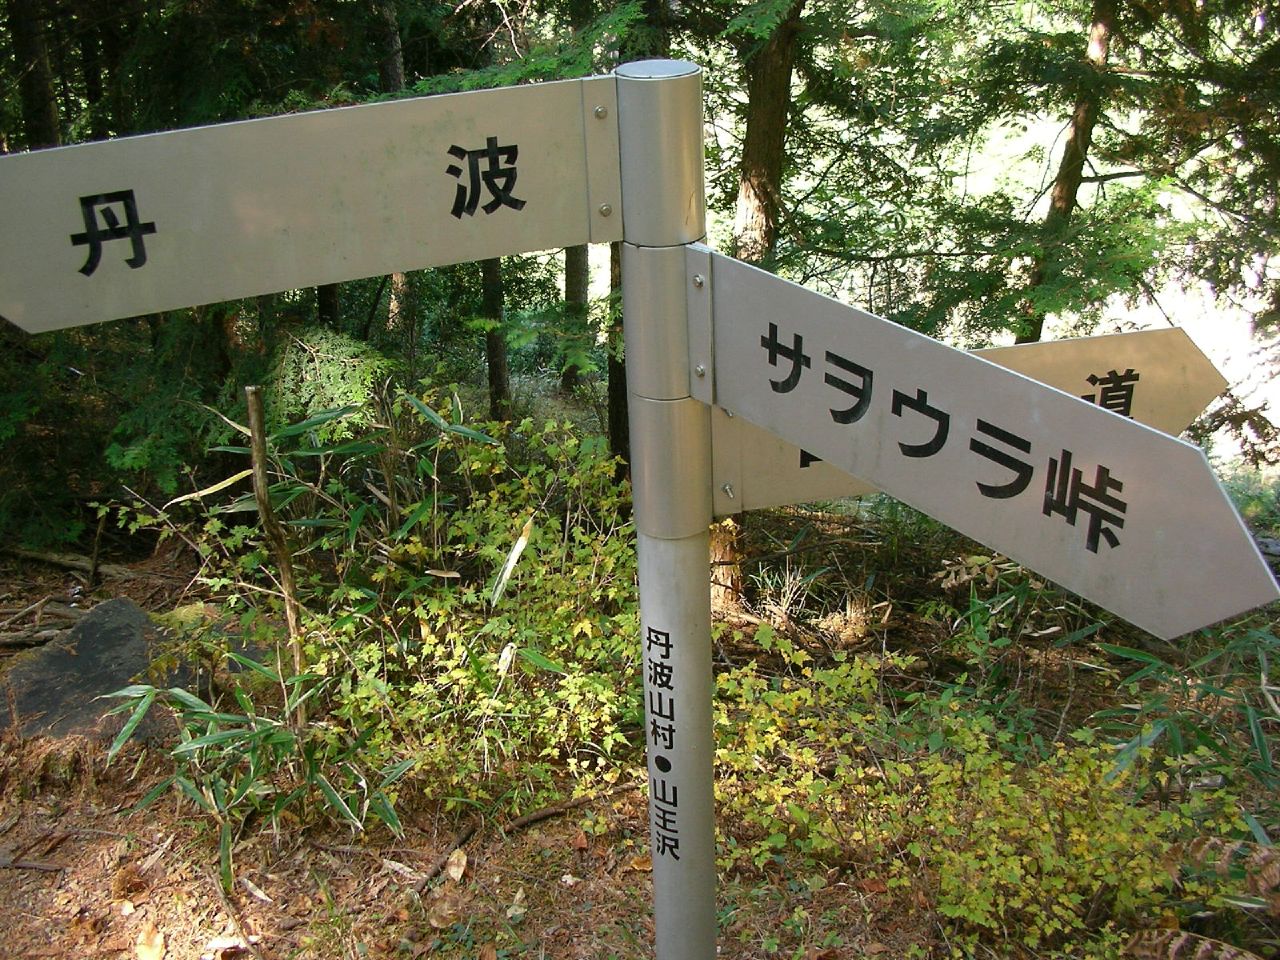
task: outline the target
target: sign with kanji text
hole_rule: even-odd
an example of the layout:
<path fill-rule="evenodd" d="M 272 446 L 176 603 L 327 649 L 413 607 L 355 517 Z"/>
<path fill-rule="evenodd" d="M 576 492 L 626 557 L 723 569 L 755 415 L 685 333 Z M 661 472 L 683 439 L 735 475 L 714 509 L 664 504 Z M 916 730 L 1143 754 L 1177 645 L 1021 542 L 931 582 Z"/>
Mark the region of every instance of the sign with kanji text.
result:
<path fill-rule="evenodd" d="M 1180 434 L 1228 386 L 1225 379 L 1182 329 L 1169 328 L 976 350 L 974 354 L 1169 434 Z M 853 478 L 816 457 L 743 420 L 716 409 L 713 414 L 714 505 L 717 516 L 784 505 L 865 495 L 877 492 L 875 487 Z"/>
<path fill-rule="evenodd" d="M 1280 590 L 1199 449 L 1096 405 L 732 259 L 691 247 L 687 262 L 709 290 L 714 344 L 714 398 L 718 405 L 972 537 L 1156 635 L 1171 638 L 1274 600 Z"/>
<path fill-rule="evenodd" d="M 31 333 L 218 301 L 521 252 L 622 239 L 615 79 L 600 77 L 502 89 L 392 101 L 37 151 L 0 158 L 0 205 L 9 226 L 0 237 L 0 315 Z"/>

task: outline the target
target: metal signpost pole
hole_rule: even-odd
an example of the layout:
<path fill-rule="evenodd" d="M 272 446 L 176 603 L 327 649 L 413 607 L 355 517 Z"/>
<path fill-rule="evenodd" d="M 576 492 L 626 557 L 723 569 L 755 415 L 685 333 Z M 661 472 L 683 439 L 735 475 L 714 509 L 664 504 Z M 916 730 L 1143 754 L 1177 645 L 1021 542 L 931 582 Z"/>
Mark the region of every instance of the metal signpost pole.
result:
<path fill-rule="evenodd" d="M 691 397 L 687 337 L 684 245 L 700 239 L 705 231 L 700 68 L 690 63 L 656 60 L 627 64 L 616 70 L 623 211 L 623 294 L 635 517 L 638 534 L 642 658 L 644 681 L 657 960 L 713 960 L 716 941 L 712 705 L 708 529 L 711 518 L 710 408 Z"/>

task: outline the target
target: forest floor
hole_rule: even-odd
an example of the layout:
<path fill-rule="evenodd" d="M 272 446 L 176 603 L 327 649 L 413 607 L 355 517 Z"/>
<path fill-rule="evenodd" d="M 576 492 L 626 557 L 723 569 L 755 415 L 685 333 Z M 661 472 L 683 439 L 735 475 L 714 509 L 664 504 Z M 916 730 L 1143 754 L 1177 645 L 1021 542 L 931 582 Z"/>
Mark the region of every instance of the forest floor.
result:
<path fill-rule="evenodd" d="M 235 847 L 236 885 L 228 895 L 218 880 L 217 828 L 174 795 L 136 812 L 135 805 L 172 770 L 163 744 L 131 745 L 109 765 L 106 738 L 19 736 L 12 727 L 0 734 L 0 939 L 6 955 L 21 958 L 133 958 L 137 960 L 416 957 L 629 960 L 651 955 L 654 934 L 643 766 L 637 764 L 604 794 L 530 812 L 507 824 L 468 820 L 403 795 L 397 805 L 405 836 L 368 840 L 340 827 L 254 831 Z M 22 620 L 29 633 L 61 634 L 75 619 L 65 613 L 124 596 L 156 614 L 182 603 L 188 582 L 178 556 L 167 554 L 112 568 L 100 587 L 90 592 L 85 573 L 23 558 L 0 557 L 0 610 L 20 613 L 41 600 L 52 613 L 41 625 L 31 611 Z M 937 937 L 932 915 L 910 900 L 896 904 L 883 883 L 834 878 L 823 890 L 798 892 L 813 918 L 805 960 L 904 954 L 908 944 L 927 945 Z M 795 912 L 797 898 L 782 879 L 765 877 L 723 883 L 718 897 L 725 931 L 719 953 L 724 958 L 764 956 L 763 945 Z M 821 945 L 834 937 L 825 918 L 863 917 L 864 929 L 838 928 L 839 948 Z M 0 647 L 0 681 L 13 653 Z"/>
<path fill-rule="evenodd" d="M 607 833 L 587 838 L 574 816 L 557 816 L 511 833 L 487 824 L 461 843 L 454 819 L 429 810 L 402 809 L 405 837 L 367 846 L 347 831 L 257 832 L 234 850 L 238 881 L 229 896 L 219 883 L 216 833 L 168 800 L 136 813 L 130 809 L 162 775 L 162 755 L 134 756 L 135 764 L 102 765 L 102 746 L 82 740 L 6 742 L 0 760 L 5 789 L 0 805 L 0 922 L 6 955 L 20 957 L 234 958 L 239 957 L 498 957 L 518 943 L 527 957 L 640 957 L 652 937 L 643 793 L 632 789 L 592 805 L 597 823 L 608 823 Z M 474 936 L 458 935 L 458 920 L 469 920 Z"/>
<path fill-rule="evenodd" d="M 109 765 L 105 739 L 22 737 L 11 728 L 0 737 L 0 942 L 9 956 L 212 960 L 395 957 L 635 960 L 653 952 L 652 883 L 642 765 L 626 768 L 610 791 L 498 822 L 483 821 L 402 794 L 396 806 L 405 830 L 399 839 L 380 830 L 359 836 L 338 826 L 247 830 L 234 849 L 235 883 L 229 894 L 220 884 L 217 827 L 172 793 L 138 812 L 136 804 L 173 769 L 164 743 L 130 745 Z M 891 890 L 882 879 L 850 867 L 833 868 L 819 883 L 803 883 L 767 867 L 720 877 L 720 956 L 726 960 L 779 956 L 804 960 L 945 956 L 950 952 L 938 912 L 919 886 Z M 70 625 L 84 607 L 126 596 L 151 613 L 162 613 L 190 600 L 182 556 L 167 552 L 113 567 L 92 591 L 82 571 L 0 554 L 0 629 L 39 631 L 32 606 L 43 601 L 56 631 Z M 1070 658 L 1047 642 L 1014 655 L 1036 709 L 1070 730 L 1115 695 L 1115 672 L 1076 670 Z M 912 648 L 932 679 L 964 668 L 947 653 L 936 626 L 905 610 L 868 610 L 876 624 L 849 641 Z M 733 631 L 716 656 L 734 659 L 759 655 L 746 631 Z M 912 576 L 946 596 L 946 578 Z M 0 646 L 0 676 L 12 655 Z"/>

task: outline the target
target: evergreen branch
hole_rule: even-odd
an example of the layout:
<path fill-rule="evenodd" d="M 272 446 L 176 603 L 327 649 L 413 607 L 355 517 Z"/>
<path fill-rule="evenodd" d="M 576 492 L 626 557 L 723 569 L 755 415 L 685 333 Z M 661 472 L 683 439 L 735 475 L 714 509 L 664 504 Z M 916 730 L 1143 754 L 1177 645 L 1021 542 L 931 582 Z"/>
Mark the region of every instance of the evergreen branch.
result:
<path fill-rule="evenodd" d="M 1149 175 L 1144 171 L 1137 170 L 1133 171 L 1124 171 L 1106 174 L 1097 174 L 1080 178 L 1082 183 L 1104 183 L 1119 179 L 1141 177 L 1146 177 Z"/>
<path fill-rule="evenodd" d="M 901 251 L 884 254 L 858 254 L 832 248 L 811 246 L 806 248 L 811 252 L 834 259 L 854 263 L 870 263 L 875 264 L 930 257 L 935 258 L 973 258 L 998 255 L 1010 251 L 1000 248 L 954 251 L 926 250 L 915 250 Z"/>

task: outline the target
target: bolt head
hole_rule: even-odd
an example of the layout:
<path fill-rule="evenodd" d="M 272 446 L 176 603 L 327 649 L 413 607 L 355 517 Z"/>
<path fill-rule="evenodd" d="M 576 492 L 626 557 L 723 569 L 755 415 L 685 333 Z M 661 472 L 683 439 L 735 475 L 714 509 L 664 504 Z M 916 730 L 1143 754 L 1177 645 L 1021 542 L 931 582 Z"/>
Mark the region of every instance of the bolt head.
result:
<path fill-rule="evenodd" d="M 603 203 L 598 208 L 599 214 L 603 217 L 609 217 L 613 211 L 611 204 Z"/>
<path fill-rule="evenodd" d="M 695 275 L 693 278 L 693 283 L 695 287 L 700 288 L 704 286 L 705 282 L 704 276 L 700 275 Z"/>
<path fill-rule="evenodd" d="M 594 116 L 598 119 L 605 119 L 608 115 L 608 109 L 603 105 L 596 105 L 593 111 Z"/>
<path fill-rule="evenodd" d="M 697 364 L 694 371 L 696 376 L 699 378 L 705 377 L 706 373 L 706 369 L 705 365 Z"/>

